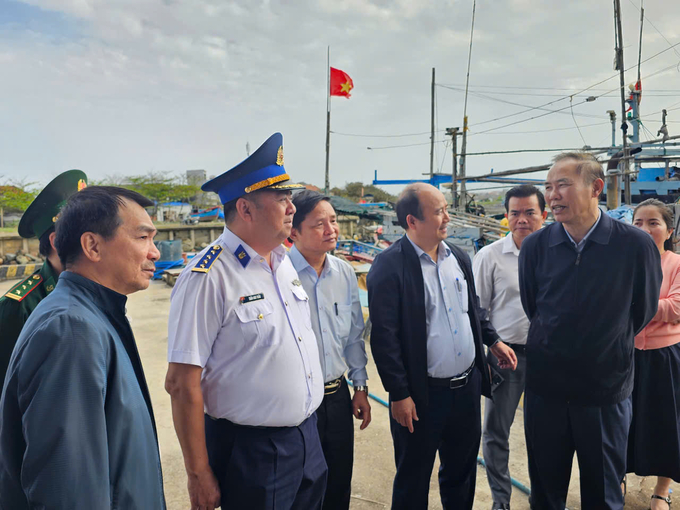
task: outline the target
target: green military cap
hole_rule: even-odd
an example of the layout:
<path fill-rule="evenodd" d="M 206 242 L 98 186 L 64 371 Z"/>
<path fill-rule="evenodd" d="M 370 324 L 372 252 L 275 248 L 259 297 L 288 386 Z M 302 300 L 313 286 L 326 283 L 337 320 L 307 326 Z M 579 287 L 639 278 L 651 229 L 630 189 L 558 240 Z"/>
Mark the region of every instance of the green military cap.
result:
<path fill-rule="evenodd" d="M 71 195 L 87 187 L 87 177 L 84 172 L 75 169 L 64 172 L 52 180 L 40 193 L 30 205 L 21 218 L 18 229 L 19 236 L 26 238 L 40 237 L 54 225 L 63 206 Z"/>

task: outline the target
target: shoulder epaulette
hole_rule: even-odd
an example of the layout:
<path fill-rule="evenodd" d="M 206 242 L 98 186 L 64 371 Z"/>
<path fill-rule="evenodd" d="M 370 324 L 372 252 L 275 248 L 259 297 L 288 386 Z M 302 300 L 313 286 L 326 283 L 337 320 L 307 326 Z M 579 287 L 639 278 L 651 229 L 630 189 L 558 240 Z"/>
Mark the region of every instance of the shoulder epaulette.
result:
<path fill-rule="evenodd" d="M 218 259 L 224 249 L 218 245 L 214 245 L 209 248 L 196 265 L 192 268 L 192 272 L 208 273 L 213 263 Z"/>
<path fill-rule="evenodd" d="M 42 281 L 42 277 L 38 274 L 34 274 L 20 282 L 9 290 L 4 296 L 16 301 L 21 301 L 31 292 L 36 288 L 37 288 Z"/>

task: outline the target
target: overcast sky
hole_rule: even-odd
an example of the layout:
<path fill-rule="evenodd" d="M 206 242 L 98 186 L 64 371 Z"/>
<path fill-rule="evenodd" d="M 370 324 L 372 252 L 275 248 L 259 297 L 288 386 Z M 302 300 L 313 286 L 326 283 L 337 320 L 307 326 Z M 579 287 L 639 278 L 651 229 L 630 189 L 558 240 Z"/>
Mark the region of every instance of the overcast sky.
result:
<path fill-rule="evenodd" d="M 292 178 L 323 186 L 326 107 L 326 47 L 331 46 L 331 64 L 353 77 L 352 99 L 332 98 L 331 182 L 333 186 L 356 180 L 371 183 L 375 169 L 380 178 L 409 179 L 429 171 L 430 87 L 432 66 L 437 72 L 437 124 L 436 167 L 451 171 L 450 147 L 444 144 L 443 128 L 462 125 L 464 93 L 458 89 L 464 88 L 473 0 L 318 0 L 314 1 L 238 0 L 0 0 L 0 180 L 23 179 L 44 183 L 70 167 L 84 170 L 92 179 L 157 171 L 178 174 L 187 169 L 203 168 L 212 176 L 227 170 L 245 158 L 247 141 L 253 151 L 275 130 L 284 133 L 285 167 Z M 504 127 L 546 112 L 508 104 L 504 101 L 557 109 L 569 106 L 569 95 L 617 74 L 613 71 L 614 41 L 613 2 L 600 0 L 479 0 L 477 4 L 468 110 L 470 121 L 469 152 L 538 148 L 573 148 L 585 145 L 573 122 L 575 117 L 588 146 L 603 146 L 612 140 L 606 110 L 621 111 L 617 76 L 572 99 L 574 119 L 569 110 Z M 646 127 L 656 136 L 662 108 L 669 107 L 670 134 L 680 134 L 680 45 L 642 64 L 643 94 L 642 109 Z M 680 42 L 680 1 L 648 0 L 644 2 L 646 16 L 642 54 L 644 60 Z M 472 175 L 546 163 L 551 153 L 469 157 L 468 173 Z M 638 63 L 639 0 L 622 0 L 626 68 Z M 339 133 L 366 135 L 421 134 L 392 138 L 344 136 Z M 636 80 L 634 68 L 625 75 L 628 83 Z M 588 95 L 599 96 L 607 95 L 581 105 Z M 377 147 L 422 144 L 386 150 Z"/>

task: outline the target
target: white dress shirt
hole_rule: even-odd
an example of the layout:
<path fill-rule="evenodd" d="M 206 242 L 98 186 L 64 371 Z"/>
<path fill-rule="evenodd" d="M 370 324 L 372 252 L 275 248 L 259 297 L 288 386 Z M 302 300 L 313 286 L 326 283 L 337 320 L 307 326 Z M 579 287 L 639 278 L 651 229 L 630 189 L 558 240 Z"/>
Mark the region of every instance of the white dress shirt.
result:
<path fill-rule="evenodd" d="M 437 263 L 407 236 L 420 260 L 424 284 L 427 336 L 427 353 L 428 375 L 435 378 L 447 378 L 456 376 L 464 372 L 471 366 L 475 359 L 474 339 L 468 313 L 467 281 L 455 257 L 445 243 L 441 242 L 438 249 L 438 258 Z"/>
<path fill-rule="evenodd" d="M 481 307 L 486 309 L 489 315 L 489 319 L 503 342 L 510 344 L 526 344 L 529 325 L 529 321 L 524 311 L 521 303 L 519 287 L 518 266 L 519 250 L 514 241 L 512 234 L 508 235 L 481 249 L 475 256 L 473 260 L 473 269 L 477 293 L 480 299 Z"/>
<path fill-rule="evenodd" d="M 301 285 L 283 246 L 277 247 L 271 254 L 272 267 L 255 251 L 227 228 L 213 244 L 224 249 L 206 273 L 191 271 L 203 254 L 197 255 L 182 272 L 172 290 L 168 334 L 168 362 L 203 366 L 201 385 L 206 413 L 216 418 L 224 418 L 241 425 L 262 426 L 296 426 L 312 415 L 322 401 L 324 380 L 320 365 L 316 340 L 312 327 L 307 295 Z"/>
<path fill-rule="evenodd" d="M 367 380 L 365 343 L 363 337 L 364 323 L 359 296 L 357 280 L 354 270 L 349 264 L 327 253 L 324 266 L 320 276 L 294 245 L 289 252 L 289 256 L 309 297 L 312 325 L 318 344 L 321 366 L 325 375 L 325 383 L 340 378 L 349 367 L 348 377 L 356 387 L 366 385 Z"/>

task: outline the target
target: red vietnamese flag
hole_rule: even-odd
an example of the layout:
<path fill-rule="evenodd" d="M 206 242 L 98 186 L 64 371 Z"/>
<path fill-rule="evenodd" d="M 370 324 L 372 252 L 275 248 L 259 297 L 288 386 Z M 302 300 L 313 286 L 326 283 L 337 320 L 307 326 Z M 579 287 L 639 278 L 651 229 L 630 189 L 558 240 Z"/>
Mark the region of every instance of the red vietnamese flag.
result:
<path fill-rule="evenodd" d="M 353 82 L 349 75 L 338 69 L 331 67 L 330 70 L 330 96 L 343 96 L 347 98 L 351 98 L 350 92 L 354 87 Z"/>

